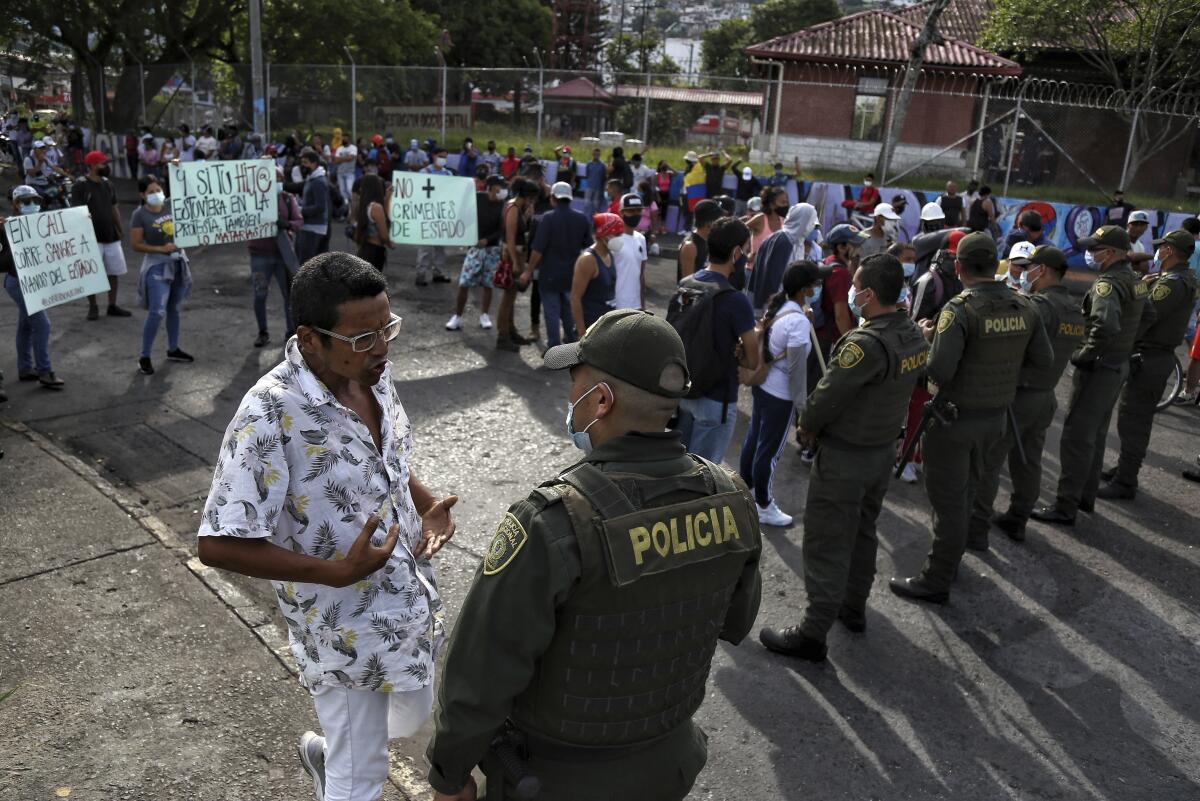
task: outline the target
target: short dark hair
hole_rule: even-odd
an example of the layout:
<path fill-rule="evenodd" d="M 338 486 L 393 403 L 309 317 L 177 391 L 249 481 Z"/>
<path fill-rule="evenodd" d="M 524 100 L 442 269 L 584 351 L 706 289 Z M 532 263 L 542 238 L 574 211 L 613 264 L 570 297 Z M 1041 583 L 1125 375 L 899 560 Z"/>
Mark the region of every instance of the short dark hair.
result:
<path fill-rule="evenodd" d="M 307 146 L 301 150 L 300 157 L 300 161 L 308 161 L 316 163 L 320 163 L 320 157 L 315 149 Z"/>
<path fill-rule="evenodd" d="M 1200 233 L 1200 218 L 1193 217 L 1184 219 L 1181 224 L 1181 228 L 1194 236 Z"/>
<path fill-rule="evenodd" d="M 884 305 L 893 305 L 897 302 L 904 285 L 903 269 L 899 260 L 891 253 L 877 253 L 867 257 L 860 262 L 859 268 L 861 288 L 874 290 L 877 300 Z"/>
<path fill-rule="evenodd" d="M 1042 227 L 1042 219 L 1039 213 L 1035 211 L 1026 211 L 1020 215 L 1019 225 L 1035 231 L 1040 231 Z"/>
<path fill-rule="evenodd" d="M 979 188 L 978 192 L 980 196 L 986 196 L 990 195 L 992 191 L 990 186 L 984 185 Z"/>
<path fill-rule="evenodd" d="M 338 307 L 343 303 L 364 298 L 371 298 L 387 290 L 387 282 L 382 273 L 363 259 L 345 252 L 327 252 L 309 259 L 300 269 L 293 280 L 290 291 L 290 302 L 295 324 L 334 330 L 339 321 Z M 323 342 L 328 343 L 329 337 L 321 334 Z"/>
<path fill-rule="evenodd" d="M 749 239 L 751 235 L 747 226 L 740 219 L 729 217 L 723 217 L 715 221 L 707 238 L 708 252 L 712 263 L 725 263 L 731 260 L 733 251 L 737 247 L 744 245 Z"/>
<path fill-rule="evenodd" d="M 886 253 L 900 259 L 905 250 L 915 250 L 915 248 L 911 242 L 897 242 L 888 247 Z"/>
<path fill-rule="evenodd" d="M 137 184 L 139 193 L 145 193 L 151 184 L 157 184 L 162 186 L 162 181 L 154 174 L 149 174 L 139 178 Z"/>

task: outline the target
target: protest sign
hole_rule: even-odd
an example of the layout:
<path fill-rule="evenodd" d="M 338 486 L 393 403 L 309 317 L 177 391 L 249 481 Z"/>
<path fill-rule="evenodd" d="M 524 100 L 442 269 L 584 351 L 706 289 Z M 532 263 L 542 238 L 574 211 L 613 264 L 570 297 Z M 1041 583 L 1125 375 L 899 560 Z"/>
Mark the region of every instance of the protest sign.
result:
<path fill-rule="evenodd" d="M 420 173 L 397 173 L 393 174 L 393 189 L 390 212 L 390 234 L 392 241 L 402 244 L 434 246 L 473 246 L 478 244 L 475 182 L 470 178 Z"/>
<path fill-rule="evenodd" d="M 82 206 L 33 214 L 16 215 L 8 218 L 5 227 L 27 311 L 34 313 L 83 297 L 109 291 L 109 280 L 105 271 L 90 215 L 86 206 Z"/>
<path fill-rule="evenodd" d="M 217 162 L 186 162 L 170 166 L 171 208 L 174 226 L 174 243 L 180 247 L 218 244 L 274 237 L 277 231 L 276 167 L 271 159 L 258 159 Z"/>

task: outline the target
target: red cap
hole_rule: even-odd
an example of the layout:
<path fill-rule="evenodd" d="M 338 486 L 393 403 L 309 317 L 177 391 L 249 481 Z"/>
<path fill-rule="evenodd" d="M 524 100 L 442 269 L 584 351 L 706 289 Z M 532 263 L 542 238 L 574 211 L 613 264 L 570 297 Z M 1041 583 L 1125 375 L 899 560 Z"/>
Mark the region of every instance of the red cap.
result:
<path fill-rule="evenodd" d="M 562 148 L 562 152 L 567 153 L 567 154 L 571 153 L 571 148 L 568 146 L 564 145 Z"/>
<path fill-rule="evenodd" d="M 379 134 L 373 135 L 371 140 L 373 144 L 378 145 L 383 142 L 383 137 Z"/>
<path fill-rule="evenodd" d="M 87 153 L 84 158 L 84 161 L 87 166 L 101 165 L 107 163 L 110 159 L 102 151 L 94 150 Z"/>
<path fill-rule="evenodd" d="M 955 230 L 950 233 L 948 237 L 946 251 L 952 254 L 956 254 L 957 247 L 961 239 L 965 236 L 967 232 L 960 230 Z"/>
<path fill-rule="evenodd" d="M 624 233 L 624 223 L 620 216 L 612 213 L 598 213 L 593 216 L 596 238 L 602 238 L 611 237 L 620 235 Z"/>

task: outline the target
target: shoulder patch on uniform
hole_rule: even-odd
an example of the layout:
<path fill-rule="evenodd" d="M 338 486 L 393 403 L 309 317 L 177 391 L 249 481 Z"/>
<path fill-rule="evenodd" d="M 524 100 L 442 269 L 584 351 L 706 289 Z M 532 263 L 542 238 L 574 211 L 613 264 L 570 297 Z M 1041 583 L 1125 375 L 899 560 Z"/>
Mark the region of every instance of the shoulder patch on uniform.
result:
<path fill-rule="evenodd" d="M 849 369 L 855 367 L 861 362 L 865 355 L 861 347 L 857 344 L 853 342 L 845 342 L 839 351 L 837 363 L 840 368 Z"/>
<path fill-rule="evenodd" d="M 1151 292 L 1150 296 L 1153 301 L 1159 301 L 1163 300 L 1169 296 L 1171 292 L 1171 287 L 1166 282 L 1159 280 L 1155 285 Z"/>
<path fill-rule="evenodd" d="M 1100 297 L 1108 297 L 1112 291 L 1112 284 L 1107 281 L 1097 281 L 1094 288 L 1095 294 Z"/>
<path fill-rule="evenodd" d="M 955 314 L 953 310 L 947 309 L 943 309 L 939 316 L 936 329 L 937 333 L 944 333 L 953 323 L 955 319 Z"/>
<path fill-rule="evenodd" d="M 499 526 L 488 548 L 484 558 L 483 573 L 488 576 L 497 574 L 506 568 L 516 556 L 528 539 L 528 535 L 524 527 L 518 519 L 510 513 L 506 513 Z"/>

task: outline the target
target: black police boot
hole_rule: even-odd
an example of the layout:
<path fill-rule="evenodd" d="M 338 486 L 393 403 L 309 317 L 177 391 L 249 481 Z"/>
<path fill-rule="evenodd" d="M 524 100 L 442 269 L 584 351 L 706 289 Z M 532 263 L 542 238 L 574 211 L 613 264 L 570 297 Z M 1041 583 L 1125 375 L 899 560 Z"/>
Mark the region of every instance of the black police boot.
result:
<path fill-rule="evenodd" d="M 928 602 L 938 604 L 945 604 L 948 600 L 948 592 L 934 590 L 927 585 L 918 577 L 898 578 L 890 579 L 889 586 L 892 592 L 898 596 L 903 598 Z"/>
<path fill-rule="evenodd" d="M 1095 509 L 1095 497 L 1091 498 L 1081 498 L 1081 499 L 1078 505 L 1078 510 L 1088 514 L 1094 513 Z"/>
<path fill-rule="evenodd" d="M 865 611 L 856 609 L 843 605 L 839 610 L 838 615 L 838 619 L 850 632 L 860 633 L 864 632 L 866 628 L 866 624 Z"/>
<path fill-rule="evenodd" d="M 977 532 L 969 531 L 966 542 L 966 548 L 974 551 L 985 552 L 989 550 L 989 544 L 987 532 Z"/>
<path fill-rule="evenodd" d="M 1136 496 L 1136 488 L 1117 481 L 1113 480 L 1097 489 L 1096 498 L 1108 500 L 1133 500 Z"/>
<path fill-rule="evenodd" d="M 1075 522 L 1075 516 L 1067 513 L 1059 509 L 1055 506 L 1048 506 L 1035 509 L 1030 513 L 1032 518 L 1039 521 L 1044 522 L 1069 526 L 1073 526 Z"/>
<path fill-rule="evenodd" d="M 821 662 L 826 659 L 827 647 L 825 643 L 808 637 L 802 633 L 799 626 L 790 626 L 780 630 L 776 630 L 768 627 L 760 630 L 759 640 L 768 650 L 814 662 Z"/>
<path fill-rule="evenodd" d="M 1200 470 L 1184 469 L 1180 475 L 1187 480 L 1193 482 L 1200 483 Z"/>
<path fill-rule="evenodd" d="M 994 525 L 1015 541 L 1021 542 L 1025 541 L 1025 520 L 1008 512 L 995 516 L 992 521 Z"/>
<path fill-rule="evenodd" d="M 1103 482 L 1112 482 L 1117 473 L 1117 468 L 1115 467 L 1106 468 L 1101 471 L 1100 477 Z"/>

